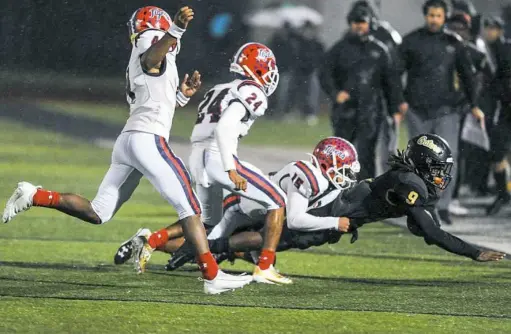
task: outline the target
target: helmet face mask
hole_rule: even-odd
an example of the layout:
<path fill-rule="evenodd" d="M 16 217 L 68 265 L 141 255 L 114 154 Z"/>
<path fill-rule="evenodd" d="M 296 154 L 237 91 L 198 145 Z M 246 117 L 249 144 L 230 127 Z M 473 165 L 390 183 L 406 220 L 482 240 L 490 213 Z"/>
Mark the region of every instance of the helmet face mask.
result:
<path fill-rule="evenodd" d="M 230 72 L 236 73 L 255 81 L 261 86 L 266 96 L 271 96 L 276 89 L 279 81 L 279 74 L 275 56 L 271 50 L 263 44 L 257 43 L 248 43 L 240 47 L 240 48 L 233 57 L 230 67 Z"/>
<path fill-rule="evenodd" d="M 338 189 L 348 189 L 357 183 L 357 175 L 360 171 L 360 164 L 358 161 L 358 155 L 353 145 L 349 142 L 341 138 L 335 137 L 329 137 L 319 142 L 311 155 L 313 164 L 320 169 L 325 177 L 329 180 L 332 185 Z"/>
<path fill-rule="evenodd" d="M 426 182 L 441 190 L 446 189 L 452 178 L 451 173 L 454 163 L 449 145 L 444 139 L 436 135 L 424 134 L 411 139 L 405 152 L 405 157 L 408 161 L 415 169 L 418 175 Z"/>

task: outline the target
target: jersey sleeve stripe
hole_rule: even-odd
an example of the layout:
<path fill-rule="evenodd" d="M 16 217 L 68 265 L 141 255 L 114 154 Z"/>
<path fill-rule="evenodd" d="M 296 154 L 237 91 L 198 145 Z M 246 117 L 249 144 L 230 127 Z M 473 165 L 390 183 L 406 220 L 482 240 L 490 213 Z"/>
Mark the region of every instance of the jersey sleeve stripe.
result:
<path fill-rule="evenodd" d="M 298 161 L 295 165 L 304 173 L 312 189 L 312 196 L 316 196 L 319 192 L 319 184 L 317 179 L 312 170 L 304 163 L 300 161 Z"/>
<path fill-rule="evenodd" d="M 155 135 L 155 140 L 157 148 L 160 154 L 172 169 L 176 175 L 191 207 L 196 214 L 200 214 L 201 212 L 200 202 L 199 201 L 193 190 L 191 182 L 191 178 L 183 163 L 180 158 L 173 154 L 165 139 L 165 138 Z"/>
<path fill-rule="evenodd" d="M 277 188 L 265 177 L 253 171 L 246 167 L 241 164 L 237 157 L 233 157 L 235 158 L 236 169 L 239 174 L 247 180 L 247 182 L 251 184 L 259 190 L 265 194 L 276 204 L 280 207 L 285 207 L 285 198 Z"/>
<path fill-rule="evenodd" d="M 241 199 L 242 198 L 238 195 L 233 193 L 231 193 L 224 198 L 223 203 L 223 209 L 224 213 L 230 208 L 240 203 Z"/>

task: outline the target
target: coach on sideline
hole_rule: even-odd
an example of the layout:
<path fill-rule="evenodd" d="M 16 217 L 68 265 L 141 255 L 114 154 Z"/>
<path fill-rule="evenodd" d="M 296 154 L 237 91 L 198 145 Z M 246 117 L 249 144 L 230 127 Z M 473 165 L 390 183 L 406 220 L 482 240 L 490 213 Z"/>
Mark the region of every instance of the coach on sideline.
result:
<path fill-rule="evenodd" d="M 456 85 L 454 77 L 459 76 L 473 115 L 480 121 L 484 121 L 484 115 L 478 106 L 476 85 L 474 79 L 474 69 L 467 49 L 460 37 L 444 27 L 447 13 L 447 3 L 443 0 L 427 0 L 423 6 L 426 25 L 413 31 L 403 38 L 403 42 L 400 47 L 400 53 L 403 67 L 402 71 L 407 73 L 407 84 L 405 88 L 405 99 L 411 108 L 407 116 L 409 135 L 413 137 L 425 132 L 434 133 L 446 139 L 451 147 L 454 161 L 457 161 L 460 120 L 459 110 L 456 106 Z M 448 208 L 455 187 L 448 187 L 443 193 L 437 206 L 439 214 L 444 223 L 451 224 Z M 452 178 L 456 180 L 457 164 L 453 165 Z"/>

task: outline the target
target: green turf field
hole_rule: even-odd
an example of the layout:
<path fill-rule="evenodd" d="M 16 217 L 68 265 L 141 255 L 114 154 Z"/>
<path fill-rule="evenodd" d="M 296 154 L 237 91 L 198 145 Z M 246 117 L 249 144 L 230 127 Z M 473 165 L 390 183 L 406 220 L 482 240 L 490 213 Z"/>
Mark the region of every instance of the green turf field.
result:
<path fill-rule="evenodd" d="M 494 264 L 480 264 L 454 256 L 425 245 L 423 241 L 398 228 L 377 224 L 361 228 L 359 241 L 352 246 L 347 238 L 339 243 L 305 252 L 290 252 L 279 254 L 278 269 L 294 278 L 296 284 L 289 286 L 251 285 L 242 290 L 218 296 L 205 296 L 193 266 L 171 274 L 162 270 L 168 256 L 155 254 L 146 275 L 134 275 L 131 266 L 113 266 L 113 256 L 119 244 L 130 236 L 142 225 L 155 230 L 177 219 L 172 210 L 144 180 L 130 202 L 106 226 L 91 226 L 50 210 L 37 208 L 21 215 L 8 224 L 0 226 L 0 304 L 1 310 L 0 333 L 19 332 L 44 333 L 116 333 L 120 332 L 217 333 L 511 333 L 511 261 Z M 28 129 L 15 123 L 2 120 L 0 125 L 0 201 L 2 207 L 18 180 L 26 180 L 60 191 L 77 192 L 89 198 L 93 197 L 110 160 L 110 151 L 89 146 L 62 136 Z M 226 265 L 225 269 L 238 271 L 251 270 L 250 266 L 239 263 L 234 266 Z"/>

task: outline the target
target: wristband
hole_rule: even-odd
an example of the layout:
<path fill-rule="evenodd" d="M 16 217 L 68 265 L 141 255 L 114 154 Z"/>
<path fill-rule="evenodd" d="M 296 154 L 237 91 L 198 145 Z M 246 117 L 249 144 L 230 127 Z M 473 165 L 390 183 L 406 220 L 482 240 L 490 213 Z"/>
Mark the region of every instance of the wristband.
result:
<path fill-rule="evenodd" d="M 169 34 L 173 37 L 177 39 L 180 39 L 186 30 L 177 26 L 175 23 L 173 23 L 170 28 L 167 32 Z"/>
<path fill-rule="evenodd" d="M 183 107 L 189 102 L 190 98 L 186 96 L 179 90 L 178 91 L 176 95 L 176 99 L 179 106 Z"/>

